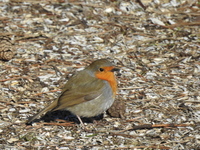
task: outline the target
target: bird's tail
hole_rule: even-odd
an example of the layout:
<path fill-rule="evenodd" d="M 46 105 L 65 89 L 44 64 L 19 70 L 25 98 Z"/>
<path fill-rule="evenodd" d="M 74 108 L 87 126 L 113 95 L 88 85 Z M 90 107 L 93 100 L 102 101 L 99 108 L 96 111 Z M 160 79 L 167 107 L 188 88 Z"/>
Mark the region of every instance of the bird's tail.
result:
<path fill-rule="evenodd" d="M 45 113 L 46 112 L 53 110 L 56 106 L 57 105 L 57 101 L 54 101 L 54 102 L 50 104 L 50 105 L 46 107 L 42 110 L 33 116 L 28 119 L 27 124 L 29 124 L 41 115 Z"/>

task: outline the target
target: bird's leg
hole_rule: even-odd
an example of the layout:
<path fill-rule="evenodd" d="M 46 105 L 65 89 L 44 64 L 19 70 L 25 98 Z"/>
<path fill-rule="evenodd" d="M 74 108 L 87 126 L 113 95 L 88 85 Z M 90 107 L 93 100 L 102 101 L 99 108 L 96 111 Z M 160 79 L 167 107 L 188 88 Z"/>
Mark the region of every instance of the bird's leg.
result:
<path fill-rule="evenodd" d="M 84 127 L 84 125 L 81 119 L 78 115 L 76 115 L 81 124 L 82 127 Z"/>

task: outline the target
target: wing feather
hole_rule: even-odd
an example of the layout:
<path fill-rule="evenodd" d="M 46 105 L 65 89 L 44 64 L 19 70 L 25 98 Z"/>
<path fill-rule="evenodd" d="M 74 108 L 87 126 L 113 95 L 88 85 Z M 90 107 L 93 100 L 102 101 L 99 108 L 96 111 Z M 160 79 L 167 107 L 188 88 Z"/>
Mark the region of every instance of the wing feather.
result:
<path fill-rule="evenodd" d="M 89 76 L 89 74 L 79 74 L 78 76 L 75 76 L 70 79 L 64 88 L 59 98 L 58 99 L 57 105 L 53 110 L 67 109 L 67 107 L 73 106 L 77 104 L 78 104 L 95 99 L 96 98 L 102 94 L 103 88 L 105 83 L 104 83 L 105 81 L 98 79 L 94 77 Z M 82 79 L 81 82 L 80 80 L 79 82 L 80 78 Z M 81 77 L 79 76 L 81 75 Z"/>

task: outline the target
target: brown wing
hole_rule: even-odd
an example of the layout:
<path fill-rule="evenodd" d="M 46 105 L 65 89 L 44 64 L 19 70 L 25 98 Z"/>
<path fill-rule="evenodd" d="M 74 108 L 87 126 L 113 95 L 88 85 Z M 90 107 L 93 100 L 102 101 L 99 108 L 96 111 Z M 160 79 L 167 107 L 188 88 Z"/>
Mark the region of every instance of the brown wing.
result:
<path fill-rule="evenodd" d="M 57 105 L 53 110 L 53 111 L 57 110 L 64 109 L 71 106 L 95 99 L 97 97 L 102 94 L 103 88 L 105 83 L 103 82 L 105 81 L 95 78 L 92 77 L 87 74 L 80 74 L 82 75 L 80 79 L 80 75 L 72 77 L 68 82 L 64 88 L 63 91 L 58 99 L 57 104 Z M 89 81 L 88 79 L 89 77 Z M 80 80 L 81 79 L 83 80 Z"/>

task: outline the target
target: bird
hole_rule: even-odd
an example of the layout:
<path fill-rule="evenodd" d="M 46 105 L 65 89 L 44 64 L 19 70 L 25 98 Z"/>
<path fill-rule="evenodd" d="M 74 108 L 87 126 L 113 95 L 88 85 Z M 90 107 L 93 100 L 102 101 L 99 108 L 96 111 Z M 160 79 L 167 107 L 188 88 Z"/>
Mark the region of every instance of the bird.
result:
<path fill-rule="evenodd" d="M 84 126 L 81 117 L 87 117 L 87 118 L 96 116 L 101 114 L 108 109 L 109 109 L 114 102 L 117 91 L 117 82 L 116 77 L 114 73 L 115 71 L 119 71 L 119 68 L 115 67 L 108 59 L 98 59 L 93 62 L 82 70 L 73 75 L 64 86 L 62 91 L 59 97 L 49 105 L 35 115 L 28 119 L 27 124 L 31 123 L 37 118 L 45 113 L 54 111 L 59 110 L 65 110 L 69 111 L 73 114 L 76 115 L 81 124 Z"/>

